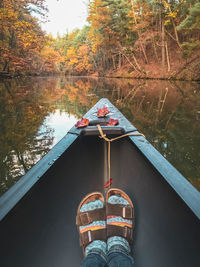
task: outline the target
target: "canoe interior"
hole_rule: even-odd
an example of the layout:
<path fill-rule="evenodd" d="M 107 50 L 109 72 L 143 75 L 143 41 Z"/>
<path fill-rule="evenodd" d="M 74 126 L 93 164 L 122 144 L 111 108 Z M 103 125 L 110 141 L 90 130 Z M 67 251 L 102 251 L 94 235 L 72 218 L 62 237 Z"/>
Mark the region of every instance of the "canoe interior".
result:
<path fill-rule="evenodd" d="M 104 141 L 95 136 L 79 137 L 31 189 L 0 223 L 0 252 L 1 266 L 8 267 L 18 266 L 23 267 L 55 267 L 80 266 L 82 259 L 82 252 L 79 246 L 79 239 L 75 223 L 76 210 L 79 203 L 86 194 L 93 191 L 103 191 L 104 177 Z M 125 138 L 111 144 L 111 172 L 114 182 L 113 186 L 121 188 L 132 198 L 135 208 L 135 223 L 133 251 L 136 267 L 180 267 L 200 267 L 199 251 L 200 237 L 200 225 L 198 219 L 129 139 Z"/>

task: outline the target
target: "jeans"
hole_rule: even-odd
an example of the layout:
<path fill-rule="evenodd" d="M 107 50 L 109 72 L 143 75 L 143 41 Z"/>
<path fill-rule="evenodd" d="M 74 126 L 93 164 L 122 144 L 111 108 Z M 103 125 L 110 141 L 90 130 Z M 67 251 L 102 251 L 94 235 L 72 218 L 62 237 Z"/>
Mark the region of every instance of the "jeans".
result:
<path fill-rule="evenodd" d="M 109 252 L 106 257 L 99 251 L 94 249 L 85 257 L 81 266 L 82 267 L 133 267 L 134 261 L 133 263 L 133 258 L 120 248 L 116 247 L 111 248 Z"/>

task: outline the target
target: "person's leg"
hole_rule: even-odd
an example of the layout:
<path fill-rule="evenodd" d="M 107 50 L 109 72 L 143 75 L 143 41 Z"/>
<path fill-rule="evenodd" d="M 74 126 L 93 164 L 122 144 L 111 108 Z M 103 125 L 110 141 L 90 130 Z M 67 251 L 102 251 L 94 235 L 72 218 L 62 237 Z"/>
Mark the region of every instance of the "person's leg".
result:
<path fill-rule="evenodd" d="M 91 250 L 89 254 L 85 257 L 81 265 L 81 267 L 107 267 L 106 258 L 105 260 L 104 255 L 100 255 L 102 254 L 98 252 L 100 251 Z"/>
<path fill-rule="evenodd" d="M 132 256 L 130 255 L 131 251 L 130 244 L 132 241 L 133 217 L 133 205 L 129 197 L 122 191 L 117 189 L 112 189 L 107 195 L 106 211 L 107 217 L 107 265 L 110 267 L 133 267 L 134 262 Z"/>
<path fill-rule="evenodd" d="M 76 220 L 76 223 L 78 227 L 79 235 L 80 239 L 80 243 L 83 249 L 84 258 L 83 262 L 81 266 L 84 267 L 91 267 L 95 266 L 100 267 L 106 267 L 106 254 L 107 250 L 106 237 L 106 228 L 105 213 L 104 198 L 102 194 L 98 192 L 94 192 L 86 196 L 81 202 L 78 208 Z"/>
<path fill-rule="evenodd" d="M 128 253 L 120 247 L 116 246 L 115 247 L 113 246 L 111 250 L 108 252 L 107 257 L 107 263 L 108 267 L 132 267 L 134 266 L 134 262 L 132 257 L 131 257 L 129 253 Z"/>

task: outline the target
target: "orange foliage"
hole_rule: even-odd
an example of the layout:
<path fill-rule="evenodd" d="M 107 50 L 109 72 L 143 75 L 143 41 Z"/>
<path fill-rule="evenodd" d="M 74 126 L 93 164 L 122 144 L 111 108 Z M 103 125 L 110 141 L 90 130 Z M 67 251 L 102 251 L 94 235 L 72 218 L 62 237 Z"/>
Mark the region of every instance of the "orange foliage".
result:
<path fill-rule="evenodd" d="M 89 50 L 87 46 L 85 45 L 83 45 L 79 47 L 78 52 L 78 56 L 79 60 L 78 63 L 75 68 L 78 72 L 88 71 L 89 72 L 91 68 L 91 64 L 89 62 Z"/>
<path fill-rule="evenodd" d="M 67 65 L 68 66 L 72 66 L 77 63 L 78 63 L 78 61 L 75 49 L 74 47 L 70 47 L 67 52 L 67 56 L 66 56 L 68 60 Z"/>
<path fill-rule="evenodd" d="M 44 41 L 44 35 L 40 28 L 39 24 L 37 19 L 32 17 L 31 12 L 27 12 L 27 9 L 30 3 L 39 8 L 41 7 L 43 1 L 32 1 L 34 0 L 27 1 L 15 0 L 17 1 L 5 0 L 1 0 L 0 25 L 1 32 L 0 51 L 0 66 L 3 71 L 11 72 L 13 73 L 21 71 L 28 72 L 31 68 L 31 64 L 33 56 L 33 53 L 38 53 L 43 45 Z"/>
<path fill-rule="evenodd" d="M 100 47 L 109 46 L 109 43 L 114 41 L 114 34 L 111 39 L 110 37 L 111 29 L 107 26 L 103 35 L 102 34 L 98 29 L 99 29 L 104 25 L 108 24 L 110 20 L 110 16 L 108 8 L 106 6 L 106 2 L 101 0 L 94 0 L 89 2 L 89 14 L 87 20 L 91 23 L 91 27 L 90 31 L 88 35 L 90 39 L 92 42 L 92 52 L 95 54 Z"/>
<path fill-rule="evenodd" d="M 46 47 L 40 52 L 40 56 L 41 56 L 43 60 L 42 71 L 49 73 L 52 73 L 57 71 L 58 69 L 58 65 L 61 60 L 61 58 L 60 54 L 51 47 Z"/>

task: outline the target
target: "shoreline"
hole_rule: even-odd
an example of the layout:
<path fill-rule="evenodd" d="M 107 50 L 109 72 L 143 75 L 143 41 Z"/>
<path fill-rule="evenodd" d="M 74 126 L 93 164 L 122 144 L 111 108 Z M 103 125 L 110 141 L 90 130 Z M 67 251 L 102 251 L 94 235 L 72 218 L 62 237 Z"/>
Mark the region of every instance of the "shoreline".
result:
<path fill-rule="evenodd" d="M 49 74 L 47 75 L 15 75 L 17 76 L 11 75 L 0 75 L 0 80 L 6 80 L 22 78 L 26 78 L 31 77 L 31 78 L 36 77 L 75 77 L 95 78 L 99 79 L 97 78 L 120 79 L 126 79 L 145 80 L 154 80 L 173 81 L 185 81 L 196 82 L 200 82 L 200 78 L 196 79 L 187 79 L 171 77 L 154 77 L 150 76 L 142 77 L 126 75 L 96 75 L 92 74 L 84 75 L 78 75 L 76 74 L 72 75 L 54 74 Z"/>

